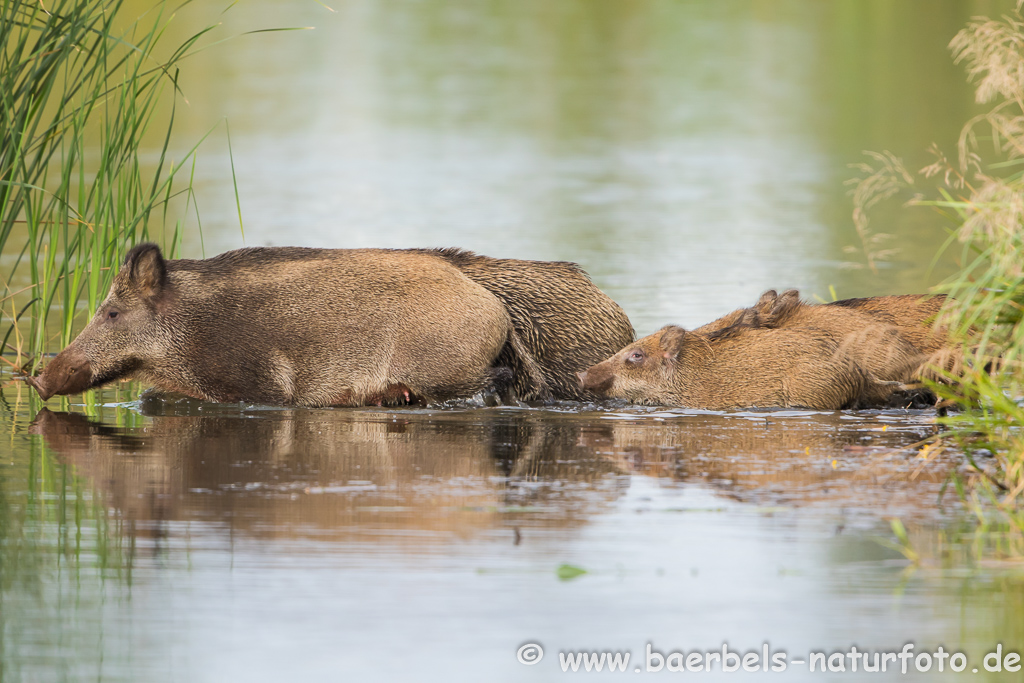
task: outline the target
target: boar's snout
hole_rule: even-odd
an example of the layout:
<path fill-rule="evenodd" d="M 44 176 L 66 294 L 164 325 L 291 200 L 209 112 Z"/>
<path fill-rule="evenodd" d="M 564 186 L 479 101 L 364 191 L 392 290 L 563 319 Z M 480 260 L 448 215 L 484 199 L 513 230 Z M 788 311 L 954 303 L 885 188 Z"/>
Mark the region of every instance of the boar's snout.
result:
<path fill-rule="evenodd" d="M 42 400 L 46 401 L 54 395 L 67 395 L 81 392 L 93 385 L 91 365 L 86 357 L 75 349 L 70 347 L 54 358 L 39 376 L 25 378 L 27 382 L 36 389 Z"/>
<path fill-rule="evenodd" d="M 33 387 L 44 401 L 48 400 L 53 394 L 53 392 L 49 390 L 41 376 L 37 377 L 29 376 L 24 379 L 29 385 Z"/>
<path fill-rule="evenodd" d="M 614 380 L 614 373 L 608 363 L 600 363 L 578 374 L 582 387 L 587 390 L 600 394 L 607 392 L 611 387 Z"/>

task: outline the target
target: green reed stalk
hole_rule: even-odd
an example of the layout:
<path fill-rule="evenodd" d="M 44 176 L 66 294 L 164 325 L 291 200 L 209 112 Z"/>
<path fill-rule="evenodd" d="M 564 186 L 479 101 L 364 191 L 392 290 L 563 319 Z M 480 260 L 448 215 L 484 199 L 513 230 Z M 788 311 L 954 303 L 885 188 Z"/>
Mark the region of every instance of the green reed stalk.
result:
<path fill-rule="evenodd" d="M 0 167 L 0 253 L 15 257 L 4 277 L 4 312 L 9 311 L 3 351 L 10 351 L 13 328 L 26 305 L 31 320 L 24 348 L 15 349 L 38 364 L 41 352 L 70 342 L 77 303 L 84 297 L 91 311 L 106 293 L 121 257 L 128 248 L 161 232 L 169 204 L 178 194 L 173 182 L 195 148 L 176 166 L 169 161 L 175 101 L 178 94 L 177 65 L 196 50 L 196 42 L 212 27 L 204 29 L 166 52 L 161 44 L 171 15 L 167 2 L 158 2 L 140 17 L 128 17 L 123 0 L 0 0 Z M 142 162 L 142 144 L 155 138 L 161 142 L 156 164 Z M 60 310 L 58 338 L 47 338 L 53 310 Z M 191 179 L 183 192 L 191 198 Z M 177 226 L 171 248 L 178 246 Z"/>

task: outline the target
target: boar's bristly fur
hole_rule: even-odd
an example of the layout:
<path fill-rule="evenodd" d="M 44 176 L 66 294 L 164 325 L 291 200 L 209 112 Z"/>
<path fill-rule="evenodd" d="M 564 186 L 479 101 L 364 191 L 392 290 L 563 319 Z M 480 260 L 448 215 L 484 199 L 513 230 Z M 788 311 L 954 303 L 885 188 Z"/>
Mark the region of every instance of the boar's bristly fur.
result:
<path fill-rule="evenodd" d="M 247 248 L 200 260 L 164 260 L 157 246 L 145 243 L 129 251 L 108 295 L 82 333 L 32 381 L 42 397 L 76 392 L 119 379 L 139 378 L 163 390 L 221 402 L 243 401 L 314 406 L 435 401 L 468 396 L 495 387 L 496 380 L 515 381 L 542 398 L 550 395 L 532 359 L 518 358 L 517 375 L 508 380 L 508 369 L 497 366 L 499 355 L 526 354 L 502 301 L 440 256 L 415 251 L 365 249 Z"/>
<path fill-rule="evenodd" d="M 788 290 L 779 295 L 772 289 L 763 294 L 755 307 L 746 310 L 734 326 L 722 329 L 722 333 L 734 332 L 746 327 L 805 329 L 827 334 L 841 343 L 843 350 L 873 376 L 879 379 L 906 382 L 919 380 L 923 377 L 938 380 L 943 373 L 960 374 L 962 367 L 962 351 L 951 342 L 949 332 L 936 319 L 945 300 L 945 296 L 901 295 L 850 299 L 817 305 L 801 302 L 798 290 Z"/>
<path fill-rule="evenodd" d="M 581 387 L 576 374 L 614 353 L 634 340 L 635 334 L 628 318 L 622 309 L 593 283 L 585 272 L 575 263 L 556 261 L 551 262 L 493 258 L 458 249 L 438 249 L 431 252 L 444 258 L 471 279 L 491 292 L 504 304 L 510 315 L 515 329 L 527 352 L 526 356 L 535 360 L 555 399 L 586 400 L 596 398 L 595 394 Z M 526 373 L 516 372 L 516 392 L 525 399 L 536 398 L 536 392 L 523 382 Z M 519 361 L 506 351 L 499 363 L 515 368 Z"/>

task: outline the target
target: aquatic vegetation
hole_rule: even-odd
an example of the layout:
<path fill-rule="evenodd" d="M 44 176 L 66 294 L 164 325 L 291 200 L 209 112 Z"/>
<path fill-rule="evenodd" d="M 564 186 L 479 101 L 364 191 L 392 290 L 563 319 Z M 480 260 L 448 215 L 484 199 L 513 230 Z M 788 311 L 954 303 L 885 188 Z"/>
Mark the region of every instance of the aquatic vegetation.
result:
<path fill-rule="evenodd" d="M 211 28 L 198 31 L 179 44 L 167 45 L 167 28 L 178 5 L 158 1 L 139 16 L 122 0 L 16 0 L 0 3 L 0 217 L 0 252 L 3 256 L 0 301 L 0 357 L 9 367 L 30 369 L 39 364 L 42 353 L 70 342 L 78 313 L 93 309 L 106 293 L 123 255 L 137 241 L 156 240 L 176 252 L 190 211 L 196 213 L 192 185 L 197 145 L 176 153 L 173 138 L 180 62 L 201 48 L 199 41 Z M 94 585 L 98 596 L 109 578 L 131 584 L 133 542 L 89 482 L 31 435 L 11 434 L 0 478 L 0 649 L 5 655 L 0 671 L 17 675 L 19 642 L 27 632 L 22 614 L 61 614 L 62 602 L 44 606 L 45 585 Z M 0 415 L 10 424 L 12 412 L 7 395 L 1 403 Z"/>
<path fill-rule="evenodd" d="M 12 256 L 2 275 L 4 290 L 0 303 L 6 323 L 0 329 L 3 351 L 17 354 L 6 363 L 38 365 L 41 352 L 70 342 L 78 304 L 84 301 L 91 311 L 105 294 L 122 255 L 138 241 L 160 239 L 169 251 L 175 252 L 194 202 L 192 191 L 196 146 L 175 160 L 172 142 L 176 104 L 182 96 L 178 86 L 179 63 L 202 47 L 197 43 L 212 27 L 203 28 L 178 45 L 166 47 L 166 32 L 175 8 L 163 1 L 134 17 L 121 0 L 57 0 L 45 3 L 16 0 L 0 5 L 0 158 L 0 252 Z"/>
<path fill-rule="evenodd" d="M 853 192 L 858 230 L 871 239 L 863 213 L 881 200 L 910 194 L 909 205 L 936 208 L 950 219 L 949 237 L 943 249 L 959 249 L 960 273 L 935 289 L 953 297 L 941 317 L 969 345 L 965 375 L 955 384 L 935 386 L 941 398 L 960 409 L 940 421 L 959 442 L 974 472 L 966 489 L 958 482 L 958 489 L 972 501 L 980 521 L 982 536 L 991 540 L 989 550 L 1013 556 L 1024 555 L 1024 417 L 1024 262 L 1020 257 L 1024 250 L 1024 19 L 1019 1 L 1014 13 L 999 19 L 975 18 L 949 44 L 956 62 L 964 64 L 983 111 L 966 122 L 960 134 L 955 155 L 947 156 L 937 144 L 931 148 L 935 161 L 914 175 L 907 173 L 901 161 L 891 153 L 873 155 L 874 163 L 863 164 Z M 878 256 L 868 253 L 869 265 Z"/>
<path fill-rule="evenodd" d="M 556 569 L 556 576 L 563 581 L 568 581 L 588 573 L 587 570 L 581 568 L 573 565 L 563 563 Z"/>

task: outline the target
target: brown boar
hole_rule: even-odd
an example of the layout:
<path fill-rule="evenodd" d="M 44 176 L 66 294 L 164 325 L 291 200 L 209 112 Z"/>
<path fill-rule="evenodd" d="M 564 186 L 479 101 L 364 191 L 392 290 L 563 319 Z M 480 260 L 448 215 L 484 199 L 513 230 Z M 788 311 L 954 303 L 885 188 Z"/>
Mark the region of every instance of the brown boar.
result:
<path fill-rule="evenodd" d="M 856 316 L 843 315 L 842 311 L 870 314 L 877 321 L 900 328 L 905 338 L 924 352 L 932 352 L 944 347 L 948 341 L 947 331 L 935 322 L 946 299 L 945 295 L 900 295 L 846 299 L 824 304 L 807 304 L 800 301 L 798 290 L 790 289 L 780 295 L 774 290 L 765 291 L 753 307 L 739 309 L 694 330 L 700 333 L 710 333 L 735 325 L 778 327 L 799 312 L 798 318 L 808 319 L 817 315 L 816 320 L 831 326 L 845 321 L 858 320 Z"/>
<path fill-rule="evenodd" d="M 800 330 L 747 327 L 733 330 L 727 334 L 688 332 L 677 326 L 668 326 L 624 348 L 610 358 L 581 373 L 580 380 L 584 387 L 606 397 L 627 399 L 636 403 L 671 405 L 708 409 L 723 409 L 757 407 L 797 407 L 831 410 L 877 404 L 884 401 L 893 390 L 890 386 L 878 382 L 844 354 L 838 342 L 829 335 Z"/>
<path fill-rule="evenodd" d="M 942 301 L 911 295 L 840 301 L 822 306 L 802 303 L 796 290 L 789 290 L 780 295 L 769 289 L 751 308 L 739 309 L 690 333 L 671 326 L 642 340 L 581 375 L 582 384 L 604 395 L 642 402 L 664 402 L 693 407 L 798 406 L 814 408 L 862 407 L 882 405 L 901 394 L 917 401 L 922 397 L 904 393 L 920 389 L 918 382 L 938 358 L 951 370 L 957 355 L 944 330 L 930 327 Z"/>
<path fill-rule="evenodd" d="M 524 356 L 535 360 L 546 383 L 556 398 L 571 400 L 587 400 L 595 397 L 580 386 L 577 373 L 611 355 L 634 340 L 635 334 L 628 318 L 621 308 L 595 285 L 578 265 L 568 262 L 548 262 L 492 258 L 457 249 L 433 250 L 457 267 L 469 278 L 487 289 L 503 302 L 510 315 L 516 332 L 526 349 Z M 536 397 L 536 390 L 527 385 L 528 373 L 514 372 L 516 393 L 526 400 Z M 498 363 L 516 369 L 519 361 L 508 347 Z"/>
<path fill-rule="evenodd" d="M 959 374 L 962 364 L 962 353 L 951 342 L 948 331 L 935 321 L 945 300 L 945 296 L 904 295 L 848 299 L 820 305 L 807 304 L 801 301 L 797 290 L 788 290 L 779 295 L 773 290 L 767 290 L 753 307 L 737 310 L 694 331 L 712 335 L 754 327 L 767 328 L 808 329 L 827 334 L 839 341 L 845 351 L 877 379 L 905 382 L 916 381 L 924 377 L 936 380 L 938 372 Z"/>
<path fill-rule="evenodd" d="M 517 357 L 518 383 L 542 398 L 548 396 L 544 381 L 516 335 L 511 318 L 500 300 L 440 256 L 415 251 L 284 248 L 247 248 L 202 260 L 164 260 L 157 245 L 143 244 L 129 251 L 108 295 L 82 333 L 48 365 L 42 374 L 29 380 L 44 400 L 55 394 L 72 394 L 119 379 L 139 378 L 162 390 L 214 401 L 320 406 L 442 400 L 468 396 L 494 387 L 504 372 L 495 366 L 500 354 Z"/>
<path fill-rule="evenodd" d="M 947 299 L 946 295 L 897 295 L 846 299 L 828 303 L 824 306 L 839 308 L 847 308 L 867 312 L 890 324 L 903 328 L 933 332 L 941 339 L 945 334 L 944 328 L 937 324 L 939 314 Z M 930 342 L 915 342 L 918 346 L 923 346 Z"/>
<path fill-rule="evenodd" d="M 819 305 L 812 305 L 801 302 L 797 290 L 787 290 L 779 298 L 768 315 L 778 318 L 778 322 L 763 321 L 770 326 L 781 326 L 787 319 L 797 321 L 801 324 L 827 325 L 826 320 L 845 321 L 857 321 L 858 317 L 842 315 L 847 311 L 859 314 L 867 314 L 875 321 L 898 328 L 902 337 L 924 353 L 931 353 L 946 347 L 949 342 L 948 331 L 937 322 L 939 312 L 946 300 L 945 295 L 899 295 L 846 299 Z"/>
<path fill-rule="evenodd" d="M 940 311 L 947 301 L 946 295 L 901 295 L 848 299 L 826 304 L 833 307 L 844 307 L 869 313 L 874 317 L 899 328 L 901 336 L 920 350 L 924 357 L 916 366 L 913 374 L 917 377 L 937 381 L 947 381 L 962 374 L 964 361 L 962 345 L 955 343 L 949 330 L 940 318 Z"/>
<path fill-rule="evenodd" d="M 744 310 L 736 325 L 772 328 L 809 329 L 827 333 L 840 342 L 845 352 L 877 379 L 905 382 L 916 381 L 923 377 L 936 378 L 936 371 L 958 375 L 962 365 L 962 352 L 951 341 L 948 331 L 935 321 L 945 300 L 944 296 L 903 295 L 842 300 L 822 305 L 810 305 L 800 301 L 798 290 L 789 290 L 780 295 L 769 289 L 753 308 Z"/>

